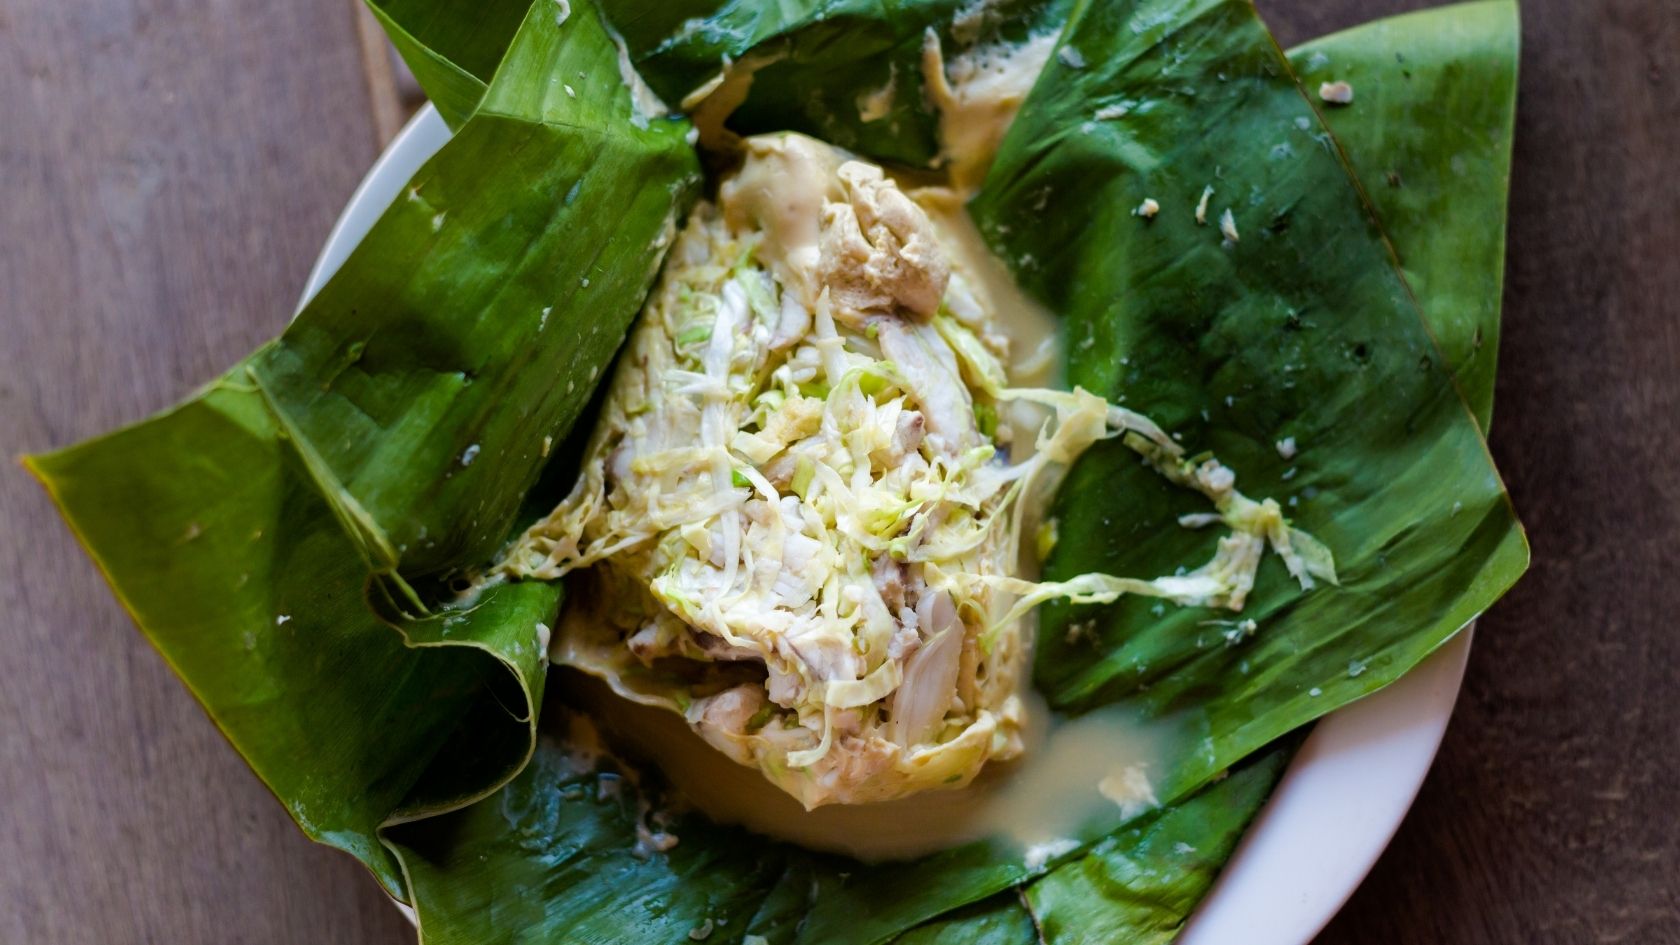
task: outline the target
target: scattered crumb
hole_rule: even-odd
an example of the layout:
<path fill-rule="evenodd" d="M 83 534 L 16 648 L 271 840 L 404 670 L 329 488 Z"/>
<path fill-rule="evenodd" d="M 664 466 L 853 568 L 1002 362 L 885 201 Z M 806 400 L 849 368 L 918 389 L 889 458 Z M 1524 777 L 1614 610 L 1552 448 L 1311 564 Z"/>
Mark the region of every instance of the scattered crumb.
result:
<path fill-rule="evenodd" d="M 283 625 L 291 619 L 290 615 L 285 614 L 281 614 L 276 617 L 275 624 L 277 626 Z"/>
<path fill-rule="evenodd" d="M 475 443 L 470 445 L 462 452 L 459 462 L 463 467 L 468 466 L 475 460 L 480 451 L 480 445 Z"/>
<path fill-rule="evenodd" d="M 894 103 L 896 93 L 897 67 L 896 63 L 890 66 L 888 81 L 879 88 L 861 93 L 857 97 L 855 102 L 860 120 L 867 123 L 881 120 L 890 114 Z"/>
<path fill-rule="evenodd" d="M 1352 86 L 1345 81 L 1323 82 L 1319 89 L 1319 97 L 1326 103 L 1337 105 L 1348 105 L 1352 103 L 1354 98 L 1354 92 Z"/>
<path fill-rule="evenodd" d="M 1082 69 L 1086 66 L 1086 62 L 1082 54 L 1074 46 L 1068 45 L 1062 47 L 1057 54 L 1057 59 L 1070 68 L 1075 69 Z"/>
<path fill-rule="evenodd" d="M 1253 636 L 1258 631 L 1258 623 L 1252 619 L 1246 619 L 1226 629 L 1223 634 L 1226 645 L 1230 647 L 1236 646 L 1245 639 Z"/>
<path fill-rule="evenodd" d="M 1024 863 L 1029 870 L 1039 870 L 1051 860 L 1078 848 L 1078 842 L 1072 839 L 1062 838 L 1035 844 L 1029 847 L 1024 853 Z"/>
<path fill-rule="evenodd" d="M 563 84 L 563 88 L 568 97 L 576 98 L 576 94 L 575 90 L 570 84 Z"/>
<path fill-rule="evenodd" d="M 676 835 L 663 831 L 652 830 L 638 822 L 637 829 L 638 840 L 636 849 L 644 855 L 651 852 L 665 852 L 678 845 L 679 839 Z"/>
<path fill-rule="evenodd" d="M 1276 442 L 1276 450 L 1279 456 L 1286 461 L 1292 459 L 1296 456 L 1298 451 L 1295 439 L 1291 436 Z"/>
<path fill-rule="evenodd" d="M 1157 215 L 1160 209 L 1160 204 L 1152 198 L 1147 198 L 1132 212 L 1137 216 L 1147 219 L 1152 219 Z"/>
<path fill-rule="evenodd" d="M 1115 765 L 1098 784 L 1099 793 L 1119 807 L 1123 817 L 1132 817 L 1158 805 L 1158 800 L 1142 763 L 1122 766 Z"/>
<path fill-rule="evenodd" d="M 1096 643 L 1098 639 L 1093 620 L 1070 623 L 1065 636 L 1065 642 L 1069 645 L 1074 645 L 1083 639 Z"/>
<path fill-rule="evenodd" d="M 1309 690 L 1308 695 L 1315 698 L 1322 695 L 1323 691 L 1320 687 L 1314 687 Z"/>
<path fill-rule="evenodd" d="M 549 454 L 552 448 L 553 442 L 553 436 L 545 435 L 541 441 L 540 455 L 546 458 Z"/>
<path fill-rule="evenodd" d="M 1220 230 L 1225 239 L 1233 243 L 1239 242 L 1240 238 L 1232 210 L 1226 208 L 1220 218 Z"/>
<path fill-rule="evenodd" d="M 708 918 L 700 925 L 692 929 L 687 933 L 689 939 L 696 941 L 702 941 L 708 938 L 713 932 L 715 925 L 712 919 Z"/>
<path fill-rule="evenodd" d="M 1204 189 L 1196 209 L 1195 218 L 1198 224 L 1205 225 L 1207 221 L 1207 214 L 1211 198 L 1214 193 L 1214 188 L 1210 185 Z"/>

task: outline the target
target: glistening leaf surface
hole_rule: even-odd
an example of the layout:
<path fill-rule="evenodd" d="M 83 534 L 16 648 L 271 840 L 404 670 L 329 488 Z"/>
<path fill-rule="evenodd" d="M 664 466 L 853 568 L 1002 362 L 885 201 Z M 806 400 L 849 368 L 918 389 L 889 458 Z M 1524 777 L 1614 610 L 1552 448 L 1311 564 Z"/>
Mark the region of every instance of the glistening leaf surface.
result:
<path fill-rule="evenodd" d="M 646 293 L 671 224 L 681 213 L 699 174 L 679 124 L 638 120 L 616 70 L 617 52 L 592 10 L 565 23 L 532 15 L 477 115 L 419 172 L 338 272 L 286 332 L 187 403 L 141 424 L 30 462 L 141 627 L 307 834 L 360 857 L 394 894 L 404 894 L 396 866 L 375 836 L 379 825 L 475 801 L 517 772 L 532 747 L 546 664 L 537 642 L 560 603 L 560 588 L 536 584 L 492 589 L 470 606 L 439 603 L 422 579 L 482 564 L 507 533 L 522 497 L 578 417 Z M 551 78 L 589 73 L 566 94 Z"/>

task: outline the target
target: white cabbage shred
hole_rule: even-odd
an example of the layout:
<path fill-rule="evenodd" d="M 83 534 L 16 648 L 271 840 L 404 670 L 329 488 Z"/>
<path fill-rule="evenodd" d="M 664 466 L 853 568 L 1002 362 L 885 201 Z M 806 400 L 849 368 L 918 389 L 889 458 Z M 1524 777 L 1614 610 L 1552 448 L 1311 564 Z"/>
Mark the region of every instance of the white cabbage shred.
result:
<path fill-rule="evenodd" d="M 554 635 L 553 658 L 604 678 L 625 696 L 680 712 L 711 746 L 754 768 L 807 806 L 874 801 L 969 783 L 986 762 L 1021 752 L 1024 615 L 1044 600 L 1111 601 L 1126 593 L 1239 610 L 1266 546 L 1277 552 L 1303 586 L 1335 577 L 1328 551 L 1286 523 L 1276 502 L 1246 499 L 1216 460 L 1193 463 L 1153 422 L 1086 392 L 1012 388 L 1005 367 L 1008 351 L 983 292 L 942 248 L 919 199 L 877 168 L 810 139 L 789 135 L 746 140 L 744 166 L 690 217 L 620 361 L 573 492 L 511 548 L 499 571 L 514 578 L 569 578 L 579 586 Z M 1017 576 L 1018 551 L 1031 497 L 1094 441 L 1119 435 L 1170 480 L 1208 495 L 1215 512 L 1186 524 L 1228 526 L 1214 559 L 1189 573 L 1146 580 L 1092 574 L 1046 584 Z M 1039 403 L 1049 415 L 1037 432 L 1008 428 L 1012 401 Z"/>

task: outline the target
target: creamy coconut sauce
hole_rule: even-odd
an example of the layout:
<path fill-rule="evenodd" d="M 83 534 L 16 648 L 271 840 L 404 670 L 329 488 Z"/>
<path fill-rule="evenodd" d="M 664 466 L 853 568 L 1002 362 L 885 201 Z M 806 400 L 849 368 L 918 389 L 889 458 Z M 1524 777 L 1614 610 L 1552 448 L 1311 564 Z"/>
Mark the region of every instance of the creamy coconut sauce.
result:
<path fill-rule="evenodd" d="M 991 763 L 969 787 L 953 791 L 929 791 L 892 801 L 863 805 L 828 805 L 809 811 L 753 769 L 735 763 L 700 739 L 677 714 L 623 700 L 600 681 L 577 673 L 568 677 L 567 695 L 595 717 L 624 755 L 653 761 L 686 802 L 712 819 L 813 849 L 875 861 L 913 858 L 974 840 L 997 838 L 1012 843 L 1030 860 L 1053 857 L 1076 846 L 1084 826 L 1115 815 L 1132 816 L 1156 805 L 1153 780 L 1161 771 L 1165 732 L 1103 710 L 1074 720 L 1052 721 L 1047 707 L 1030 688 L 1026 753 L 1017 763 Z"/>
<path fill-rule="evenodd" d="M 939 113 L 941 142 L 954 185 L 969 191 L 979 185 L 1010 123 L 1046 64 L 1056 42 L 1055 34 L 1044 34 L 1017 45 L 1002 44 L 978 46 L 957 54 L 947 62 L 938 37 L 930 28 L 923 41 L 922 70 L 928 93 Z"/>
<path fill-rule="evenodd" d="M 601 681 L 574 672 L 566 691 L 630 754 L 656 763 L 684 801 L 714 819 L 812 848 L 872 860 L 910 858 L 989 836 L 1012 842 L 1032 866 L 1076 848 L 1081 827 L 1099 819 L 1134 815 L 1157 804 L 1152 778 L 1162 771 L 1163 730 L 1101 710 L 1075 720 L 1056 720 L 1029 684 L 1019 687 L 1028 705 L 1024 758 L 1013 763 L 990 763 L 970 786 L 960 790 L 930 791 L 881 804 L 824 806 L 810 811 L 755 770 L 734 762 L 706 743 L 677 713 L 625 700 Z M 1017 386 L 1057 386 L 1062 359 L 1057 319 L 1026 296 L 986 246 L 963 205 L 980 181 L 1003 134 L 1054 46 L 1054 36 L 1039 37 L 1019 46 L 973 47 L 947 60 L 931 32 L 924 46 L 922 71 L 939 114 L 948 184 L 916 187 L 908 178 L 900 182 L 936 224 L 943 248 L 1010 341 L 1010 382 Z M 815 261 L 820 213 L 835 156 L 798 139 L 760 139 L 743 142 L 749 149 L 774 151 L 775 161 L 757 161 L 758 176 L 744 173 L 725 185 L 767 225 L 767 261 L 792 283 L 801 279 Z M 722 128 L 726 118 L 745 98 L 759 62 L 735 64 L 683 100 L 709 146 L 744 144 Z M 1018 435 L 1010 448 L 1016 462 L 1027 455 L 1044 416 L 1040 408 L 1017 401 L 1008 420 Z M 1036 556 L 1023 548 L 1021 576 L 1035 577 Z"/>
<path fill-rule="evenodd" d="M 602 682 L 577 675 L 576 697 L 630 754 L 654 761 L 685 801 L 711 818 L 804 846 L 873 861 L 910 858 L 990 836 L 1012 842 L 1029 862 L 1042 861 L 1075 848 L 1080 827 L 1107 816 L 1136 814 L 1156 804 L 1152 778 L 1162 770 L 1160 732 L 1113 713 L 1096 712 L 1075 720 L 1056 720 L 1029 684 L 1019 687 L 1027 703 L 1024 757 L 1016 763 L 990 763 L 972 785 L 960 790 L 929 791 L 898 800 L 865 805 L 828 805 L 810 811 L 754 769 L 733 762 L 708 744 L 672 711 L 629 701 Z M 954 266 L 1009 340 L 1011 383 L 1023 386 L 1052 386 L 1060 382 L 1061 348 L 1056 317 L 1023 293 L 1003 265 L 988 249 L 964 207 L 966 194 L 948 186 L 910 187 L 906 191 L 929 215 Z M 769 231 L 766 260 L 794 283 L 816 262 L 820 208 L 833 173 L 834 152 L 795 137 L 746 141 L 763 160 L 727 184 L 734 204 L 748 209 Z M 1044 419 L 1042 408 L 1021 401 L 1012 405 L 1015 462 L 1031 454 L 1033 436 Z M 1030 509 L 1025 535 L 1033 535 L 1042 500 L 1055 489 L 1053 480 Z M 1023 547 L 1018 574 L 1035 577 L 1036 555 Z"/>

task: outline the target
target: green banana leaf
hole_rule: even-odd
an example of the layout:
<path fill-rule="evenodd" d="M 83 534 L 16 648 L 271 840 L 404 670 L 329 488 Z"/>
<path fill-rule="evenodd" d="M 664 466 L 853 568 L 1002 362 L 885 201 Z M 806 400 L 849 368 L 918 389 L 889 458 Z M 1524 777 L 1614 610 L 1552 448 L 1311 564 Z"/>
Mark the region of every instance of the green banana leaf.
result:
<path fill-rule="evenodd" d="M 1287 54 L 1309 92 L 1324 81 L 1349 80 L 1358 91 L 1358 107 L 1326 111 L 1324 116 L 1356 169 L 1383 167 L 1370 194 L 1422 308 L 1484 430 L 1492 416 L 1492 364 L 1497 346 L 1519 39 L 1517 5 L 1511 0 L 1482 0 L 1380 20 L 1302 45 Z M 1152 876 L 1175 901 L 1150 900 L 1143 884 L 1090 881 L 1115 874 L 1094 852 L 1029 886 L 1029 898 L 1045 930 L 1044 941 L 1170 941 L 1209 888 L 1217 870 L 1158 869 Z M 1247 825 L 1240 820 L 1216 840 L 1230 841 Z M 1404 186 L 1384 186 L 1391 171 L 1404 177 Z M 1127 914 L 1138 907 L 1155 909 L 1154 916 Z M 1433 212 L 1416 210 L 1426 200 Z M 1266 795 L 1255 794 L 1256 808 Z"/>
<path fill-rule="evenodd" d="M 365 0 L 420 85 L 452 129 L 459 129 L 476 109 L 532 3 L 525 0 Z"/>
<path fill-rule="evenodd" d="M 746 929 L 774 941 L 876 941 L 949 905 L 980 899 L 979 903 L 923 924 L 905 935 L 908 940 L 1035 940 L 1034 917 L 1012 896 L 990 894 L 1026 875 L 1007 851 L 974 846 L 876 874 L 887 877 L 850 888 L 841 873 L 857 869 L 820 858 L 803 859 L 766 843 L 757 855 L 735 864 L 708 862 L 708 880 L 729 876 L 723 888 L 735 894 L 758 883 L 764 900 Z M 1102 940 L 1125 933 L 1146 941 L 1171 938 L 1206 890 L 1265 796 L 1290 750 L 1279 748 L 1270 775 L 1228 779 L 1162 811 L 1160 820 L 1195 829 L 1194 835 L 1149 845 L 1149 824 L 1130 826 L 1024 888 L 1043 934 L 1059 941 Z M 1386 61 L 1399 51 L 1415 61 L 1415 71 L 1429 79 L 1466 68 L 1465 58 L 1494 77 L 1511 74 L 1515 60 L 1499 51 L 1514 51 L 1514 12 L 1507 2 L 1438 12 L 1435 16 L 1482 40 L 1426 55 L 1428 42 L 1417 33 L 1441 28 L 1440 21 L 1416 20 L 1406 31 L 1374 26 L 1326 42 L 1352 59 Z M 486 802 L 477 813 L 489 819 L 458 827 L 447 819 L 405 828 L 421 849 L 440 857 L 450 850 L 449 839 L 439 844 L 434 835 L 468 836 L 493 846 L 471 853 L 500 868 L 531 871 L 523 878 L 465 882 L 484 896 L 472 909 L 443 906 L 449 922 L 486 909 L 493 915 L 504 898 L 492 891 L 529 889 L 555 855 L 539 832 L 511 850 L 505 841 L 510 808 Z M 539 924 L 508 923 L 504 942 L 536 941 L 576 926 L 590 908 L 590 897 L 559 893 L 550 897 Z M 625 877 L 627 885 L 663 890 L 669 885 L 665 864 L 645 864 L 625 850 L 634 844 L 626 832 L 605 846 L 621 860 L 611 868 L 598 861 L 591 868 Z M 1439 181 L 1480 202 L 1501 201 L 1507 174 L 1502 166 L 1468 181 Z M 1503 227 L 1502 214 L 1489 217 L 1466 214 L 1443 218 L 1449 232 L 1469 244 Z M 710 920 L 721 935 L 728 909 L 709 904 L 648 935 L 649 942 L 672 930 L 700 929 Z M 755 846 L 750 836 L 719 837 L 709 825 L 691 826 L 732 851 Z M 1489 140 L 1509 139 L 1509 110 L 1481 123 Z M 1336 667 L 1326 686 L 1373 671 L 1368 664 L 1355 668 L 1351 660 Z M 1439 225 L 1402 231 L 1404 246 L 1440 236 Z M 464 874 L 447 871 L 428 877 L 445 897 Z M 1369 147 L 1368 130 L 1384 127 L 1376 120 L 1353 128 L 1353 148 Z M 1381 248 L 1356 205 L 1352 220 L 1369 247 Z M 1333 157 L 1323 165 L 1349 193 L 1353 185 Z M 1401 310 L 1414 336 L 1426 344 L 1415 308 Z M 1497 277 L 1493 275 L 1491 295 L 1489 333 L 1497 329 Z M 1477 114 L 1447 109 L 1442 122 L 1479 121 Z M 1475 439 L 1473 423 L 1461 415 L 1458 430 Z M 424 929 L 428 891 L 417 887 Z M 1431 312 L 1452 310 L 1427 294 Z M 1423 154 L 1431 147 L 1421 135 L 1413 143 Z M 1217 802 L 1221 816 L 1209 816 L 1205 805 Z M 458 931 L 469 935 L 474 927 L 469 919 Z M 1419 83 L 1416 94 L 1427 94 L 1431 84 Z M 1437 183 L 1423 173 L 1420 188 Z M 1397 94 L 1397 104 L 1414 101 Z"/>
<path fill-rule="evenodd" d="M 1298 743 L 1289 739 L 1234 768 L 1231 775 L 1174 804 L 1155 811 L 1100 842 L 1084 856 L 1059 867 L 1033 883 L 962 908 L 918 926 L 895 940 L 895 945 L 1041 945 L 1122 942 L 1132 945 L 1154 945 L 1171 941 L 1209 888 L 1291 759 Z"/>
<path fill-rule="evenodd" d="M 1325 117 L 1357 173 L 1390 239 L 1442 353 L 1485 432 L 1491 420 L 1506 242 L 1505 230 L 1516 102 L 1519 38 L 1518 8 L 1514 0 L 1488 0 L 1420 11 L 1380 21 L 1307 43 L 1289 55 L 1305 87 L 1313 93 L 1325 82 L 1348 81 L 1357 94 L 1352 107 L 1327 109 Z"/>
<path fill-rule="evenodd" d="M 1211 885 L 1294 753 L 1295 743 L 1285 743 L 1264 752 L 1231 772 L 1229 777 L 1102 840 L 1084 856 L 1057 869 L 1026 888 L 1026 898 L 1045 942 L 1053 944 L 1113 941 L 1149 945 L 1172 941 Z"/>
<path fill-rule="evenodd" d="M 970 0 L 837 0 L 767 4 L 750 0 L 604 0 L 603 9 L 624 37 L 636 67 L 667 101 L 676 104 L 718 74 L 722 61 L 741 63 L 754 71 L 747 95 L 726 125 L 742 135 L 783 129 L 803 132 L 880 161 L 929 166 L 938 159 L 937 116 L 927 105 L 928 93 L 921 69 L 924 34 L 932 29 L 948 53 L 996 40 L 1019 41 L 1031 34 L 1054 31 L 1065 19 L 1072 0 L 997 0 L 979 5 Z M 884 91 L 886 104 L 875 110 L 861 107 L 860 96 Z"/>
<path fill-rule="evenodd" d="M 1347 81 L 1360 91 L 1359 108 L 1331 108 L 1324 116 L 1366 188 L 1368 198 L 1397 246 L 1406 246 L 1401 263 L 1445 358 L 1485 431 L 1490 420 L 1506 242 L 1503 228 L 1464 240 L 1401 237 L 1419 231 L 1437 231 L 1443 218 L 1503 221 L 1506 211 L 1516 83 L 1514 3 L 1466 3 L 1389 18 L 1305 44 L 1288 57 L 1309 93 L 1326 81 Z M 602 0 L 606 14 L 622 32 L 639 72 L 672 103 L 714 76 L 722 59 L 782 57 L 763 72 L 728 123 L 739 133 L 789 129 L 804 131 L 875 158 L 924 165 L 938 157 L 936 117 L 926 106 L 919 59 L 923 31 L 932 26 L 949 49 L 1049 30 L 1064 20 L 1070 0 L 1017 0 L 989 5 L 968 30 L 952 28 L 955 19 L 980 8 L 953 0 L 914 3 L 780 4 L 711 0 L 648 4 L 634 0 Z M 523 0 L 470 4 L 424 0 L 367 0 L 442 114 L 454 127 L 472 112 L 529 3 Z M 894 77 L 891 107 L 871 122 L 859 116 L 855 96 Z M 1366 50 L 1398 45 L 1390 56 L 1365 55 Z"/>
<path fill-rule="evenodd" d="M 616 68 L 617 52 L 593 11 L 583 8 L 563 26 L 535 14 L 522 29 L 477 115 L 418 173 L 340 270 L 284 333 L 185 404 L 133 427 L 29 462 L 141 627 L 307 834 L 361 858 L 393 894 L 405 894 L 395 863 L 377 840 L 378 827 L 484 797 L 520 769 L 531 750 L 546 667 L 538 623 L 554 621 L 561 589 L 536 583 L 494 588 L 469 606 L 429 607 L 417 579 L 480 564 L 505 537 L 553 442 L 566 438 L 644 297 L 672 226 L 699 177 L 681 122 L 637 123 Z M 547 81 L 564 74 L 576 97 Z"/>
<path fill-rule="evenodd" d="M 723 61 L 748 64 L 755 72 L 746 98 L 732 113 L 726 126 L 743 135 L 784 129 L 803 132 L 881 161 L 930 166 L 938 160 L 937 116 L 928 106 L 921 57 L 925 31 L 934 30 L 948 54 L 996 40 L 1014 41 L 1057 29 L 1065 19 L 1072 0 L 996 0 L 982 5 L 969 0 L 824 0 L 767 4 L 754 0 L 602 0 L 601 8 L 622 37 L 634 66 L 661 98 L 674 107 L 718 74 Z M 512 38 L 511 26 L 530 4 L 521 0 L 492 0 L 481 7 L 453 1 L 442 4 L 417 0 L 367 0 L 429 96 L 452 127 L 472 111 L 494 64 L 496 52 Z M 860 95 L 884 90 L 886 104 L 861 114 Z"/>
<path fill-rule="evenodd" d="M 1031 915 L 1017 890 L 1010 890 L 978 903 L 963 907 L 905 933 L 894 940 L 895 945 L 1032 945 L 1040 940 Z"/>
<path fill-rule="evenodd" d="M 1266 671 L 1243 690 L 1264 710 L 1230 730 L 1242 704 L 1220 696 L 1232 662 L 1134 641 L 1126 607 L 1100 615 L 1106 651 L 1047 659 L 1075 672 L 1055 693 L 1069 709 L 1116 702 L 1147 716 L 1193 704 L 1212 707 L 1183 728 L 1188 761 L 1169 788 L 1180 800 L 1135 823 L 1096 826 L 1097 843 L 1013 894 L 1007 888 L 1033 877 L 1011 849 L 981 844 L 873 872 L 690 818 L 670 826 L 684 840 L 666 855 L 635 855 L 636 826 L 646 816 L 619 771 L 581 771 L 556 742 L 532 743 L 546 684 L 535 629 L 560 607 L 559 588 L 535 583 L 496 587 L 468 607 L 446 604 L 442 580 L 487 558 L 527 505 L 542 506 L 544 461 L 559 455 L 657 267 L 665 228 L 691 197 L 696 167 L 677 123 L 638 123 L 617 78 L 617 49 L 582 2 L 486 16 L 475 33 L 453 29 L 465 7 L 375 3 L 434 97 L 451 82 L 460 133 L 420 174 L 295 327 L 193 400 L 158 419 L 31 462 L 143 628 L 310 835 L 360 856 L 393 893 L 415 901 L 425 941 L 673 940 L 868 941 L 1086 941 L 1090 935 L 1169 936 L 1203 893 L 1287 760 L 1288 745 L 1260 751 L 1259 733 L 1317 716 L 1422 657 L 1447 618 L 1493 596 L 1521 569 L 1496 477 L 1459 511 L 1482 516 L 1480 586 L 1451 587 L 1466 566 L 1417 548 L 1440 523 L 1440 498 L 1391 538 L 1401 567 L 1424 570 L 1433 599 L 1369 600 L 1409 586 L 1373 575 L 1343 607 L 1367 621 L 1329 639 L 1329 648 L 1382 640 L 1391 652 L 1326 668 L 1324 654 L 1282 653 L 1262 640 L 1317 618 L 1270 573 L 1261 595 L 1272 613 L 1253 649 Z M 1498 251 L 1455 273 L 1460 257 L 1426 250 L 1444 231 L 1457 246 L 1483 248 L 1502 219 L 1510 112 L 1449 96 L 1467 128 L 1462 161 L 1436 161 L 1436 137 L 1395 128 L 1453 69 L 1513 86 L 1514 9 L 1492 2 L 1480 14 L 1440 12 L 1487 34 L 1426 47 L 1417 35 L 1438 25 L 1368 28 L 1323 41 L 1324 67 L 1374 88 L 1394 88 L 1387 56 L 1408 55 L 1404 91 L 1330 115 L 1357 167 L 1404 167 L 1395 237 L 1447 353 L 1497 333 Z M 743 131 L 789 126 L 824 134 L 886 159 L 928 160 L 930 117 L 908 98 L 891 134 L 833 106 L 868 89 L 873 66 L 844 69 L 847 56 L 892 68 L 930 25 L 950 36 L 951 3 L 852 9 L 856 47 L 824 17 L 787 3 L 762 24 L 734 6 L 716 8 L 742 52 L 783 52 L 786 73 L 761 83 L 735 120 Z M 1118 67 L 1138 44 L 1111 20 L 1122 7 L 1162 43 L 1188 41 L 1190 64 L 1171 77 L 1173 96 L 1228 97 L 1220 114 L 1245 123 L 1302 101 L 1263 28 L 1243 4 L 1136 3 L 1074 14 L 1069 37 L 1128 96 L 1150 78 Z M 1428 345 L 1363 209 L 1317 192 L 1355 192 L 1326 135 L 1324 157 L 1301 162 L 1287 182 L 1343 241 L 1333 260 L 1377 340 Z M 1044 138 L 1008 148 L 976 211 L 983 222 L 1021 213 L 1022 187 L 1061 180 L 1067 166 L 1124 167 L 1145 134 L 1104 155 L 1068 148 L 1077 95 L 1041 84 L 1022 116 Z M 1464 460 L 1465 419 L 1443 419 L 1453 398 L 1438 355 L 1412 384 L 1415 448 Z M 667 96 L 710 46 L 653 43 L 659 21 L 615 18 L 634 54 Z M 1057 308 L 1145 348 L 1172 329 L 1161 312 L 1100 308 L 1081 290 Z M 1303 289 L 1301 242 L 1286 226 L 1262 256 L 1254 295 Z M 1132 405 L 1159 415 L 1150 398 L 1188 386 L 1169 360 L 1123 380 Z M 1118 675 L 1142 652 L 1188 668 L 1147 677 L 1170 693 L 1140 696 Z M 1103 238 L 1062 247 L 1075 270 L 1116 247 L 1112 215 L 1080 213 Z M 1189 441 L 1239 442 L 1254 432 L 1222 415 L 1178 424 Z M 1345 385 L 1388 383 L 1397 362 L 1379 351 L 1359 375 L 1322 374 Z M 1071 532 L 1065 519 L 1058 568 L 1084 547 L 1098 556 L 1129 553 Z M 1073 494 L 1104 474 L 1100 456 L 1077 470 L 1061 502 L 1097 503 Z M 1496 216 L 1441 215 L 1437 186 Z M 1330 505 L 1335 463 L 1308 468 L 1309 446 L 1300 465 Z M 1188 154 L 1241 153 L 1233 133 L 1186 146 Z M 1023 34 L 1047 6 L 1023 4 L 1001 35 Z M 1229 273 L 1197 273 L 1192 295 L 1219 297 Z M 1321 514 L 1381 518 L 1385 505 L 1362 493 L 1364 504 Z M 1073 376 L 1117 381 L 1075 349 Z M 1136 264 L 1106 284 L 1158 289 Z M 1254 66 L 1230 94 L 1216 65 Z M 638 891 L 628 906 L 605 909 L 602 892 Z M 1313 679 L 1324 697 L 1274 698 Z M 1027 267 L 1022 281 L 1045 293 L 1044 270 Z M 781 92 L 823 88 L 832 101 Z M 1381 633 L 1394 608 L 1411 620 Z M 1183 107 L 1168 120 L 1200 125 Z M 990 229 L 1010 260 L 1011 237 Z M 1232 777 L 1195 788 L 1229 765 Z"/>
<path fill-rule="evenodd" d="M 638 843 L 638 828 L 647 829 L 645 803 L 624 772 L 573 757 L 560 742 L 544 738 L 527 769 L 496 796 L 453 814 L 393 827 L 388 836 L 404 865 L 425 943 L 678 942 L 691 940 L 740 941 L 767 895 L 782 876 L 790 853 L 691 815 L 666 827 L 679 841 L 665 853 L 653 853 Z M 553 720 L 564 710 L 552 704 L 545 713 Z"/>
<path fill-rule="evenodd" d="M 404 865 L 423 938 L 428 945 L 530 945 L 552 941 L 607 942 L 739 941 L 751 934 L 769 941 L 848 942 L 865 940 L 845 933 L 811 933 L 802 928 L 824 888 L 865 867 L 846 859 L 809 853 L 689 814 L 657 825 L 678 840 L 665 855 L 651 855 L 644 845 L 650 810 L 660 806 L 647 773 L 577 754 L 564 736 L 573 720 L 561 694 L 551 694 L 543 713 L 547 731 L 527 769 L 496 796 L 451 814 L 392 827 L 385 835 Z M 1154 812 L 1104 842 L 1062 880 L 1058 871 L 1027 893 L 1055 907 L 1071 896 L 1129 894 L 1129 901 L 1104 913 L 1109 928 L 1180 922 L 1207 887 L 1286 765 L 1295 745 L 1289 742 L 1262 753 L 1179 805 Z M 898 937 L 899 945 L 1036 942 L 1033 917 L 1012 890 L 923 924 Z M 908 894 L 927 895 L 937 888 L 937 872 Z M 561 681 L 554 693 L 571 689 Z"/>
<path fill-rule="evenodd" d="M 1068 712 L 1123 705 L 1145 718 L 1171 719 L 1183 741 L 1156 793 L 1175 798 L 1273 739 L 1398 678 L 1494 601 L 1526 568 L 1527 545 L 1479 433 L 1339 149 L 1248 3 L 1237 0 L 1142 0 L 1081 6 L 1061 39 L 1075 54 L 1055 57 L 1023 107 L 971 211 L 1025 288 L 1067 319 L 1070 381 L 1145 411 L 1195 451 L 1211 450 L 1236 471 L 1244 492 L 1286 500 L 1288 515 L 1335 552 L 1341 586 L 1304 591 L 1269 557 L 1244 613 L 1260 626 L 1251 638 L 1227 639 L 1214 612 L 1124 599 L 1111 607 L 1046 607 L 1036 664 L 1036 682 L 1054 705 Z M 1166 484 L 1118 442 L 1093 448 L 1073 469 L 1054 504 L 1062 535 L 1046 573 L 1158 574 L 1211 556 L 1213 536 L 1175 525 L 1201 501 Z M 1215 220 L 1229 209 L 1240 239 L 1225 238 Z M 1205 226 L 1194 213 L 1207 187 L 1215 190 Z M 1152 221 L 1132 213 L 1147 198 L 1163 208 Z M 1074 622 L 1090 622 L 1090 633 L 1067 636 Z"/>

